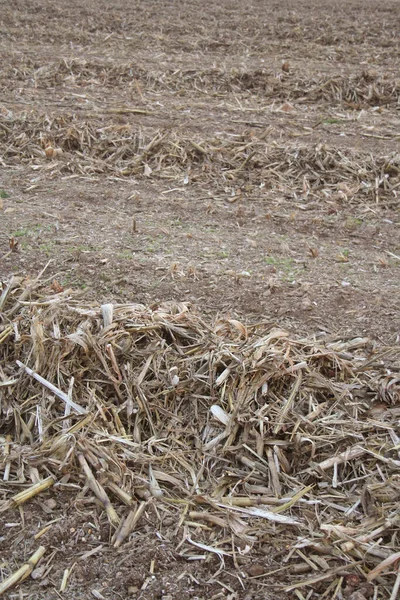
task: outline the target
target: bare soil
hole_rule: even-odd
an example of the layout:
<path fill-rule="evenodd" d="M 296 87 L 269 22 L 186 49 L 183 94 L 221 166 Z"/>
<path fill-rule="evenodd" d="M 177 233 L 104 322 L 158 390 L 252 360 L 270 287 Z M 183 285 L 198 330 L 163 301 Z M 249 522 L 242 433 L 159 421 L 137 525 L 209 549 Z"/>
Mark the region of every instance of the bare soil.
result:
<path fill-rule="evenodd" d="M 49 262 L 46 275 L 57 287 L 80 289 L 83 297 L 106 301 L 131 300 L 151 305 L 166 300 L 189 301 L 205 313 L 226 312 L 248 322 L 266 321 L 300 332 L 324 331 L 349 336 L 368 336 L 386 345 L 400 341 L 399 306 L 400 83 L 398 69 L 400 30 L 400 14 L 397 0 L 309 1 L 288 2 L 225 0 L 216 2 L 69 0 L 0 2 L 0 281 L 16 274 L 35 276 Z M 215 556 L 206 561 L 186 562 L 175 551 L 180 524 L 167 522 L 163 531 L 155 531 L 150 511 L 129 542 L 119 553 L 109 547 L 109 523 L 85 511 L 84 500 L 78 515 L 65 491 L 31 502 L 23 511 L 1 515 L 0 568 L 6 573 L 16 570 L 38 545 L 33 536 L 55 518 L 58 529 L 40 539 L 55 552 L 35 579 L 28 579 L 8 598 L 174 598 L 290 598 L 290 594 L 279 595 L 279 575 L 261 576 L 284 567 L 285 539 L 260 544 L 256 563 L 241 557 L 242 574 L 227 560 L 226 570 L 218 574 L 220 562 Z M 65 593 L 58 592 L 64 571 L 74 564 Z M 317 585 L 309 598 L 323 597 Z"/>

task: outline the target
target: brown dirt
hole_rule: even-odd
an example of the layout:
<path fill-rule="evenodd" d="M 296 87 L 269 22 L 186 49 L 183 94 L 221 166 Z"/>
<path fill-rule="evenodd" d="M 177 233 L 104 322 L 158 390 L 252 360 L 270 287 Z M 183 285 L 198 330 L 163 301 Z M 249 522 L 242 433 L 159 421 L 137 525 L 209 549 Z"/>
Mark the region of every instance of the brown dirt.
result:
<path fill-rule="evenodd" d="M 397 0 L 340 2 L 302 1 L 295 3 L 229 0 L 218 2 L 69 0 L 16 1 L 0 6 L 0 165 L 0 279 L 5 280 L 13 273 L 36 274 L 50 260 L 46 274 L 64 287 L 82 288 L 82 295 L 103 301 L 130 300 L 151 304 L 170 299 L 191 301 L 203 312 L 227 311 L 246 321 L 266 321 L 303 332 L 327 331 L 350 335 L 367 335 L 389 345 L 399 339 L 399 195 L 400 191 L 399 118 L 400 85 L 395 57 L 399 55 L 400 19 Z M 41 577 L 27 580 L 9 598 L 101 598 L 173 598 L 279 598 L 279 576 L 259 577 L 284 565 L 285 539 L 261 544 L 253 571 L 243 555 L 240 574 L 227 560 L 227 570 L 218 575 L 219 559 L 187 563 L 175 550 L 178 523 L 166 522 L 164 531 L 155 532 L 150 511 L 128 545 L 118 553 L 108 546 L 108 522 L 85 510 L 84 498 L 78 515 L 66 490 L 46 497 L 57 502 L 34 501 L 21 512 L 2 514 L 0 566 L 5 575 L 14 570 L 38 547 L 32 536 L 55 518 L 58 528 L 40 539 L 55 551 Z M 66 592 L 58 593 L 64 570 L 75 563 Z M 46 157 L 44 148 L 50 146 L 64 152 Z M 101 546 L 91 557 L 77 561 L 82 554 Z M 10 241 L 18 242 L 17 252 L 8 253 Z M 310 598 L 322 597 L 317 587 Z"/>

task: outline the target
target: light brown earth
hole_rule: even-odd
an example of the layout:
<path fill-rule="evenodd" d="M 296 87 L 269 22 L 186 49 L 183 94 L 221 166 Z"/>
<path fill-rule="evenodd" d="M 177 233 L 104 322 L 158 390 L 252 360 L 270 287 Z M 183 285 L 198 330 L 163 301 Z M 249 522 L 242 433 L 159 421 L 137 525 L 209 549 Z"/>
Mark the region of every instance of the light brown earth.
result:
<path fill-rule="evenodd" d="M 12 274 L 36 275 L 50 260 L 46 274 L 59 287 L 81 288 L 82 296 L 102 301 L 129 300 L 151 304 L 170 299 L 192 302 L 203 313 L 227 312 L 247 322 L 264 321 L 302 332 L 322 331 L 368 336 L 384 344 L 398 343 L 400 332 L 399 306 L 400 86 L 399 74 L 400 12 L 397 0 L 309 1 L 288 2 L 224 0 L 216 2 L 70 0 L 0 1 L 0 280 L 6 281 Z M 57 519 L 57 532 L 44 542 L 55 547 L 47 575 L 26 582 L 8 598 L 51 599 L 60 598 L 236 598 L 251 599 L 292 597 L 279 591 L 279 574 L 259 577 L 282 566 L 286 541 L 277 539 L 275 548 L 261 543 L 255 569 L 243 558 L 244 579 L 238 576 L 233 564 L 218 576 L 219 559 L 189 564 L 175 554 L 177 523 L 167 523 L 157 538 L 150 511 L 130 543 L 119 554 L 108 547 L 109 525 L 86 511 L 71 513 L 69 494 L 58 492 L 55 505 L 36 500 L 21 513 L 2 515 L 0 567 L 6 573 L 17 568 L 38 547 L 33 535 L 52 519 Z M 63 572 L 77 557 L 102 544 L 99 552 L 74 566 L 66 593 L 58 593 Z M 323 597 L 317 588 L 309 598 Z"/>

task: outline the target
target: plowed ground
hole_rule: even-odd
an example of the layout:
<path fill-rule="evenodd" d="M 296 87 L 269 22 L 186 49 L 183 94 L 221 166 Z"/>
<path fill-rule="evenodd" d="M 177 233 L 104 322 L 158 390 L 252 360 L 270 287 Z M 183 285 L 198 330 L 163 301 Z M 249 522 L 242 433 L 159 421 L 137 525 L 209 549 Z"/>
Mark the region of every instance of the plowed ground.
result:
<path fill-rule="evenodd" d="M 56 288 L 79 288 L 83 296 L 103 301 L 131 300 L 150 304 L 173 299 L 192 303 L 205 313 L 225 312 L 247 322 L 265 321 L 303 332 L 323 331 L 365 336 L 390 344 L 399 340 L 399 291 L 400 97 L 399 62 L 400 12 L 397 0 L 301 1 L 293 3 L 256 0 L 187 1 L 17 0 L 0 3 L 0 279 L 5 281 L 12 275 L 35 275 L 50 261 L 46 273 Z M 178 523 L 167 523 L 157 539 L 149 513 L 128 546 L 120 554 L 108 548 L 109 530 L 99 530 L 83 506 L 78 514 L 71 498 L 60 492 L 54 503 L 35 501 L 21 513 L 3 515 L 1 562 L 16 569 L 32 552 L 32 536 L 48 522 L 58 518 L 56 534 L 42 540 L 54 548 L 47 572 L 25 582 L 10 598 L 180 598 L 279 598 L 279 579 L 259 576 L 283 566 L 285 540 L 276 540 L 276 546 L 260 543 L 257 566 L 240 557 L 244 578 L 232 564 L 218 576 L 219 558 L 188 563 L 175 553 Z M 76 558 L 101 545 L 100 550 L 74 566 L 66 592 L 58 593 L 64 569 L 71 566 Z M 311 598 L 320 598 L 322 593 L 316 588 Z"/>

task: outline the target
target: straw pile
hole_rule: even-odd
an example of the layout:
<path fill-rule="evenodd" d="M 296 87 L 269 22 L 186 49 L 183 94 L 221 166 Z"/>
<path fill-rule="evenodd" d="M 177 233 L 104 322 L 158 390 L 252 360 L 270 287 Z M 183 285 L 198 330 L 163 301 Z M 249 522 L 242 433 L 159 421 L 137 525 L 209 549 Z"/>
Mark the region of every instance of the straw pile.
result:
<path fill-rule="evenodd" d="M 303 598 L 308 586 L 330 598 L 353 580 L 375 587 L 377 597 L 395 599 L 400 581 L 399 561 L 400 439 L 400 348 L 376 350 L 368 339 L 332 339 L 323 334 L 302 340 L 280 329 L 267 329 L 261 325 L 247 327 L 235 319 L 220 319 L 208 324 L 186 304 L 81 306 L 72 292 L 58 290 L 39 278 L 28 282 L 15 278 L 4 285 L 0 300 L 0 363 L 1 473 L 9 493 L 0 508 L 4 512 L 56 487 L 84 492 L 94 511 L 105 511 L 112 533 L 111 544 L 116 548 L 126 543 L 148 505 L 156 506 L 155 515 L 174 515 L 179 529 L 179 555 L 199 560 L 215 552 L 223 564 L 231 560 L 240 572 L 237 555 L 255 551 L 260 543 L 279 544 L 287 549 L 282 571 L 286 589 Z"/>
<path fill-rule="evenodd" d="M 135 81 L 152 91 L 186 92 L 193 90 L 210 93 L 222 93 L 256 91 L 262 91 L 264 98 L 291 100 L 306 103 L 318 101 L 336 104 L 358 105 L 358 108 L 372 106 L 397 106 L 400 98 L 400 80 L 389 73 L 381 73 L 368 69 L 354 75 L 333 75 L 318 74 L 312 77 L 307 73 L 286 73 L 264 68 L 243 68 L 231 67 L 219 68 L 212 66 L 200 69 L 191 67 L 157 69 L 147 69 L 137 62 L 127 61 L 118 63 L 114 59 L 88 60 L 73 58 L 65 58 L 54 60 L 53 56 L 48 56 L 45 64 L 39 66 L 36 58 L 16 56 L 10 53 L 3 76 L 16 83 L 33 81 L 36 87 L 47 88 L 63 85 L 83 85 L 89 82 L 112 88 L 129 85 Z"/>
<path fill-rule="evenodd" d="M 86 115 L 66 114 L 51 117 L 31 111 L 15 115 L 0 116 L 0 144 L 4 147 L 0 154 L 0 161 L 5 165 L 30 165 L 40 175 L 57 177 L 62 174 L 96 175 L 103 174 L 115 177 L 142 176 L 165 179 L 171 181 L 214 184 L 217 189 L 225 189 L 228 183 L 246 185 L 246 189 L 259 190 L 261 185 L 274 189 L 280 185 L 281 192 L 295 188 L 327 198 L 333 197 L 345 202 L 387 201 L 396 203 L 395 194 L 400 182 L 400 154 L 396 152 L 380 155 L 346 149 L 337 149 L 325 144 L 310 145 L 280 144 L 270 139 L 270 129 L 266 127 L 258 134 L 250 129 L 239 135 L 207 138 L 150 127 L 143 127 L 133 124 L 109 123 L 110 115 L 127 114 L 141 110 L 123 107 L 92 112 Z"/>

